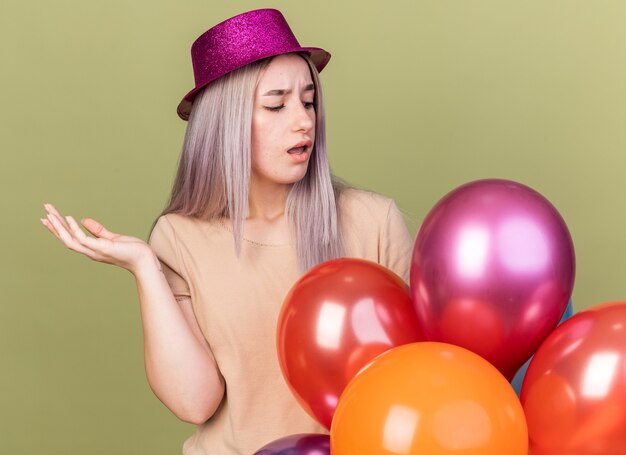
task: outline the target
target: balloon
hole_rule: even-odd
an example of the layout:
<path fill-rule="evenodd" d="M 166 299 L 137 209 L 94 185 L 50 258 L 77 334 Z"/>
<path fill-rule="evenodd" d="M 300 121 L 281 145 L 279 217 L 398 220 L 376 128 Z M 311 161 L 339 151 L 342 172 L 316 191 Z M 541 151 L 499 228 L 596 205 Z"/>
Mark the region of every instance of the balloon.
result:
<path fill-rule="evenodd" d="M 593 307 L 589 310 L 577 313 L 554 330 L 539 348 L 529 366 L 521 391 L 521 401 L 527 418 L 532 454 L 553 455 L 614 455 L 626 453 L 626 339 L 626 302 L 614 302 Z"/>
<path fill-rule="evenodd" d="M 528 367 L 532 359 L 531 356 L 517 372 L 511 383 L 511 384 L 519 397 L 521 390 L 522 384 Z M 570 299 L 567 307 L 565 312 L 562 317 L 558 324 L 560 324 L 572 316 L 573 312 L 572 300 Z"/>
<path fill-rule="evenodd" d="M 298 434 L 285 437 L 268 444 L 253 454 L 255 455 L 330 455 L 330 441 L 328 435 L 316 434 Z"/>
<path fill-rule="evenodd" d="M 305 410 L 322 424 L 329 428 L 340 395 L 351 378 L 374 357 L 395 346 L 422 340 L 423 336 L 412 305 L 408 288 L 401 278 L 382 266 L 366 260 L 345 258 L 325 262 L 309 270 L 292 288 L 285 299 L 278 321 L 277 334 L 278 357 L 283 374 L 292 391 Z"/>
<path fill-rule="evenodd" d="M 395 348 L 376 358 L 349 383 L 340 399 L 331 427 L 331 454 L 336 455 L 453 455 L 527 455 L 528 435 L 522 407 L 509 383 L 492 365 L 478 355 L 458 346 L 434 342 L 419 342 Z"/>
<path fill-rule="evenodd" d="M 427 216 L 417 236 L 413 252 L 411 272 L 411 287 L 416 312 L 428 340 L 452 343 L 467 348 L 488 360 L 509 380 L 554 328 L 565 310 L 573 289 L 575 266 L 573 242 L 565 223 L 555 208 L 540 194 L 520 183 L 493 179 L 471 182 L 452 191 L 438 202 Z"/>

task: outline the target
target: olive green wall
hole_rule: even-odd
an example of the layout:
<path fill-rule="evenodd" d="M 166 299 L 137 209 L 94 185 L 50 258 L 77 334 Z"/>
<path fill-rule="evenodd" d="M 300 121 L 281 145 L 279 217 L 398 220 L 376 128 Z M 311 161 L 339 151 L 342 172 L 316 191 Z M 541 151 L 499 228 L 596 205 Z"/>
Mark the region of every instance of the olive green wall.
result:
<path fill-rule="evenodd" d="M 132 276 L 125 271 L 90 261 L 62 248 L 39 223 L 43 202 L 51 201 L 67 214 L 96 217 L 114 231 L 143 236 L 166 200 L 185 126 L 175 115 L 175 106 L 193 83 L 188 48 L 196 36 L 215 23 L 250 8 L 272 6 L 282 9 L 302 44 L 324 47 L 334 55 L 322 77 L 327 100 L 330 153 L 335 172 L 354 184 L 393 196 L 410 218 L 414 232 L 431 206 L 450 189 L 473 179 L 489 177 L 510 178 L 534 187 L 554 203 L 570 227 L 577 251 L 578 269 L 574 298 L 576 310 L 599 302 L 626 298 L 626 188 L 622 181 L 626 167 L 626 3 L 621 1 L 401 1 L 231 2 L 136 0 L 59 0 L 54 2 L 3 0 L 0 10 L 0 139 L 2 184 L 2 302 L 0 310 L 0 453 L 15 454 L 179 454 L 181 442 L 194 428 L 176 420 L 148 389 L 143 370 L 140 320 Z"/>

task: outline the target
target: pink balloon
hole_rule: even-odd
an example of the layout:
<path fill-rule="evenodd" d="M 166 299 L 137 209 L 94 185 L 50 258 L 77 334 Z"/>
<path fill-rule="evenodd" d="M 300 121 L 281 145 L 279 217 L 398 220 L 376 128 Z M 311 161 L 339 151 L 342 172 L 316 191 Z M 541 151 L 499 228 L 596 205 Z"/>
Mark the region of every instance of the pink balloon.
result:
<path fill-rule="evenodd" d="M 537 192 L 521 184 L 505 180 L 490 179 L 471 182 L 450 192 L 436 204 L 427 216 L 417 236 L 412 258 L 411 283 L 414 305 L 427 339 L 455 344 L 471 350 L 487 359 L 510 381 L 521 365 L 529 358 L 558 323 L 568 304 L 574 284 L 575 260 L 573 243 L 565 222 L 551 203 Z"/>
<path fill-rule="evenodd" d="M 255 455 L 330 455 L 330 439 L 328 435 L 318 434 L 297 434 L 281 438 L 266 445 L 253 454 Z"/>

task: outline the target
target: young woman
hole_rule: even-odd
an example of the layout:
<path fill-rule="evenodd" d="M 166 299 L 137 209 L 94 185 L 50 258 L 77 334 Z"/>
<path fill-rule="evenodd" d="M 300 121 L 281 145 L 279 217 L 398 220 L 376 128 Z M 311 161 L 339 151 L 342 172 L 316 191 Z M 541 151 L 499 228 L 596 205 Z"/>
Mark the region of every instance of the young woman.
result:
<path fill-rule="evenodd" d="M 391 199 L 338 184 L 331 175 L 326 153 L 323 99 L 318 74 L 331 56 L 319 48 L 301 48 L 281 14 L 275 10 L 256 10 L 228 19 L 203 34 L 191 47 L 196 85 L 178 106 L 178 114 L 189 121 L 170 202 L 154 225 L 149 242 L 111 232 L 89 217 L 81 223 L 92 236 L 85 233 L 71 216 L 63 218 L 51 204 L 45 204 L 48 214 L 42 223 L 69 248 L 95 260 L 127 268 L 135 277 L 141 306 L 147 378 L 155 394 L 179 419 L 199 425 L 196 433 L 184 443 L 184 454 L 250 454 L 267 443 L 289 434 L 323 432 L 322 428 L 299 407 L 282 377 L 275 350 L 276 322 L 284 296 L 304 271 L 321 262 L 343 256 L 364 258 L 383 264 L 407 280 L 412 243 L 401 214 Z"/>

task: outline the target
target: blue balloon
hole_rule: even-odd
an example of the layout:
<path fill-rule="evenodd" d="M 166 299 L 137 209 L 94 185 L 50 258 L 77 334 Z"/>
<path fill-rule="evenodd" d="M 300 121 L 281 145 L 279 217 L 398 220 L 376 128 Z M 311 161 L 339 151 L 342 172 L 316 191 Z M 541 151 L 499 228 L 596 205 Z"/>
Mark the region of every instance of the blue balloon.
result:
<path fill-rule="evenodd" d="M 511 382 L 512 385 L 518 397 L 520 396 L 522 384 L 528 367 L 532 359 L 532 355 L 519 369 Z M 566 320 L 572 316 L 573 312 L 573 303 L 571 298 L 562 317 L 558 324 L 559 325 Z"/>

